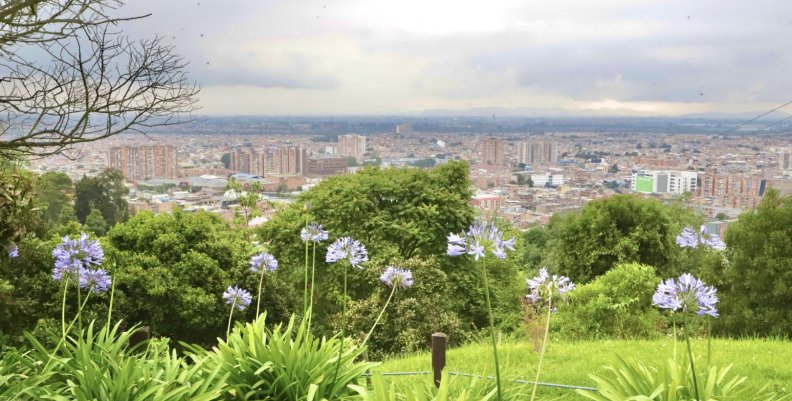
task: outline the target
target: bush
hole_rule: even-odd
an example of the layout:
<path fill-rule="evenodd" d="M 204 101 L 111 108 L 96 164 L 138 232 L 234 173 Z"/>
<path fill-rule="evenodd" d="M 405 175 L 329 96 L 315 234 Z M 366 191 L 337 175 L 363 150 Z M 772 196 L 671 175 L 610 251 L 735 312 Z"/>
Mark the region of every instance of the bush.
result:
<path fill-rule="evenodd" d="M 438 331 L 446 333 L 455 343 L 467 337 L 462 331 L 462 323 L 445 298 L 451 292 L 450 285 L 444 272 L 440 270 L 436 261 L 428 261 L 414 258 L 406 262 L 398 263 L 400 267 L 408 269 L 413 273 L 414 285 L 406 289 L 397 290 L 391 302 L 369 340 L 370 358 L 379 359 L 384 356 L 427 349 L 431 334 Z M 372 295 L 352 303 L 349 312 L 350 333 L 364 333 L 368 332 L 382 309 L 392 289 L 379 282 L 379 276 L 385 270 L 385 266 L 370 266 L 365 271 L 371 284 L 377 288 Z"/>
<path fill-rule="evenodd" d="M 636 263 L 619 265 L 590 283 L 581 285 L 569 294 L 572 307 L 564 308 L 554 319 L 554 328 L 563 337 L 571 339 L 622 338 L 643 338 L 658 337 L 659 330 L 668 327 L 668 318 L 664 317 L 658 309 L 652 305 L 652 296 L 660 280 L 653 267 Z"/>

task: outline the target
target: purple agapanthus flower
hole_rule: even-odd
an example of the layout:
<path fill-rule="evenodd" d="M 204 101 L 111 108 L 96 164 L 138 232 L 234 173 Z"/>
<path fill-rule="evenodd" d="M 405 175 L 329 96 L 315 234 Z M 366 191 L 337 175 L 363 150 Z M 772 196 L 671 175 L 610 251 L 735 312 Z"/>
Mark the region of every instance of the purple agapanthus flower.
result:
<path fill-rule="evenodd" d="M 108 272 L 102 269 L 88 269 L 84 268 L 80 270 L 79 276 L 80 288 L 92 291 L 95 293 L 100 293 L 107 292 L 110 288 L 112 284 L 112 280 Z"/>
<path fill-rule="evenodd" d="M 466 254 L 474 256 L 476 260 L 485 256 L 487 251 L 489 251 L 498 258 L 502 259 L 506 257 L 506 250 L 514 251 L 515 239 L 512 237 L 507 240 L 503 240 L 503 235 L 499 230 L 494 223 L 487 223 L 482 221 L 478 221 L 471 225 L 467 233 L 458 234 L 450 233 L 447 239 L 448 246 L 447 253 L 450 256 L 457 256 Z"/>
<path fill-rule="evenodd" d="M 700 246 L 704 246 L 718 250 L 723 250 L 727 247 L 718 234 L 710 233 L 705 225 L 702 225 L 697 233 L 692 227 L 685 227 L 682 233 L 676 237 L 676 242 L 680 247 L 687 248 L 694 248 Z"/>
<path fill-rule="evenodd" d="M 301 229 L 301 237 L 302 241 L 312 241 L 318 243 L 324 241 L 328 239 L 328 232 L 324 230 L 322 225 L 317 223 L 312 223 L 307 226 L 309 227 Z"/>
<path fill-rule="evenodd" d="M 268 253 L 264 252 L 253 256 L 250 261 L 251 269 L 252 272 L 257 273 L 262 268 L 270 272 L 277 270 L 278 266 L 278 262 L 275 257 Z"/>
<path fill-rule="evenodd" d="M 236 286 L 229 286 L 223 294 L 222 296 L 226 303 L 241 311 L 246 310 L 244 309 L 251 304 L 252 298 L 251 294 L 247 290 L 240 288 Z"/>
<path fill-rule="evenodd" d="M 539 302 L 543 299 L 550 299 L 553 295 L 557 294 L 566 299 L 567 294 L 576 288 L 575 284 L 567 277 L 555 275 L 550 276 L 546 268 L 540 268 L 539 275 L 526 281 L 530 292 L 526 297 L 530 299 L 534 302 Z"/>
<path fill-rule="evenodd" d="M 384 272 L 380 277 L 380 281 L 392 288 L 395 287 L 403 289 L 412 286 L 414 282 L 412 273 L 410 270 L 401 268 L 394 266 L 388 266 Z"/>
<path fill-rule="evenodd" d="M 93 266 L 97 266 L 101 265 L 104 255 L 102 247 L 97 240 L 90 240 L 87 234 L 82 233 L 79 240 L 74 240 L 66 236 L 62 238 L 62 242 L 51 252 L 55 260 L 52 276 L 55 281 L 61 281 L 65 279 L 77 279 L 81 269 L 87 269 Z"/>
<path fill-rule="evenodd" d="M 17 258 L 19 255 L 19 250 L 17 245 L 13 243 L 9 246 L 8 251 L 8 257 L 12 259 L 15 258 Z"/>
<path fill-rule="evenodd" d="M 690 312 L 694 312 L 701 316 L 708 315 L 714 317 L 718 317 L 718 312 L 716 306 L 718 302 L 717 291 L 713 286 L 709 286 L 689 273 L 685 273 L 680 276 L 678 280 L 668 279 L 658 285 L 657 289 L 653 297 L 653 305 L 674 311 L 680 310 L 684 313 Z"/>
<path fill-rule="evenodd" d="M 368 260 L 367 250 L 364 245 L 350 237 L 343 237 L 338 239 L 328 247 L 328 250 L 326 256 L 326 262 L 333 263 L 343 260 L 348 260 L 351 265 L 363 269 L 359 265 Z"/>

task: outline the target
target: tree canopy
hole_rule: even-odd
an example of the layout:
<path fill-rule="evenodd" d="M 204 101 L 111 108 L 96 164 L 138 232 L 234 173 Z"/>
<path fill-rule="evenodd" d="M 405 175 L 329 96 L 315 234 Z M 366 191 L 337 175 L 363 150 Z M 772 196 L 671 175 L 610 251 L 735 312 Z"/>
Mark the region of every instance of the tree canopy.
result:
<path fill-rule="evenodd" d="M 719 263 L 709 270 L 706 279 L 718 287 L 721 303 L 721 317 L 717 322 L 730 333 L 788 335 L 792 330 L 792 310 L 789 306 L 789 301 L 792 297 L 792 226 L 792 197 L 782 197 L 777 190 L 771 189 L 766 193 L 762 202 L 756 210 L 741 213 L 738 221 L 729 226 L 725 236 L 727 247 L 728 263 Z"/>
<path fill-rule="evenodd" d="M 633 195 L 617 195 L 606 199 L 589 202 L 580 212 L 553 216 L 549 225 L 552 239 L 551 247 L 552 257 L 556 263 L 560 273 L 568 276 L 579 282 L 587 282 L 603 274 L 619 263 L 635 262 L 655 266 L 662 277 L 667 274 L 678 248 L 675 243 L 675 238 L 689 218 L 689 213 L 674 205 L 664 205 L 658 200 L 646 199 Z"/>

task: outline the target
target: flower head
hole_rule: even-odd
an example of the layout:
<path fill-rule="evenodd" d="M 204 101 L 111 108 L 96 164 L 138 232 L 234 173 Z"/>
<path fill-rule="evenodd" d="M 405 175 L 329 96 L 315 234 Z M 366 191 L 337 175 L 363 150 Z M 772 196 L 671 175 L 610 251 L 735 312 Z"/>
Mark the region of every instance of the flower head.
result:
<path fill-rule="evenodd" d="M 8 248 L 8 257 L 12 259 L 17 257 L 19 256 L 19 252 L 18 247 L 17 245 L 12 243 Z"/>
<path fill-rule="evenodd" d="M 106 292 L 110 289 L 112 282 L 110 275 L 104 269 L 90 269 L 82 268 L 79 273 L 79 282 L 81 288 L 92 291 L 95 293 L 101 293 Z"/>
<path fill-rule="evenodd" d="M 718 302 L 717 291 L 713 286 L 709 286 L 689 273 L 686 273 L 681 275 L 677 281 L 673 279 L 668 279 L 658 285 L 657 289 L 653 297 L 653 305 L 674 311 L 680 310 L 684 313 L 690 312 L 694 312 L 701 316 L 708 315 L 714 317 L 718 317 L 716 305 Z"/>
<path fill-rule="evenodd" d="M 565 298 L 568 293 L 576 288 L 574 283 L 568 277 L 555 275 L 550 276 L 546 268 L 541 268 L 538 276 L 528 280 L 527 281 L 528 288 L 531 292 L 526 296 L 534 302 L 539 302 L 543 299 L 550 299 L 555 293 Z"/>
<path fill-rule="evenodd" d="M 269 253 L 264 252 L 253 256 L 250 261 L 251 271 L 255 273 L 262 269 L 262 268 L 270 272 L 275 271 L 278 267 L 278 261 Z"/>
<path fill-rule="evenodd" d="M 328 239 L 328 232 L 324 230 L 322 225 L 317 223 L 311 223 L 305 228 L 301 229 L 301 238 L 304 242 L 308 241 L 312 241 L 317 243 L 324 241 Z"/>
<path fill-rule="evenodd" d="M 251 294 L 247 290 L 240 288 L 236 286 L 229 286 L 223 294 L 222 296 L 226 303 L 231 305 L 241 311 L 246 310 L 244 309 L 251 304 L 252 298 Z"/>
<path fill-rule="evenodd" d="M 367 249 L 360 242 L 349 237 L 343 237 L 338 239 L 328 247 L 328 251 L 326 255 L 326 262 L 333 263 L 343 260 L 348 260 L 352 266 L 361 268 L 359 265 L 363 262 L 368 261 Z"/>
<path fill-rule="evenodd" d="M 723 250 L 727 247 L 718 234 L 710 233 L 705 225 L 702 225 L 697 233 L 692 227 L 685 227 L 682 233 L 676 237 L 676 242 L 680 247 L 687 248 L 694 248 L 700 246 L 705 246 L 717 250 Z"/>
<path fill-rule="evenodd" d="M 447 253 L 450 256 L 457 256 L 465 254 L 474 256 L 476 260 L 485 256 L 487 251 L 489 251 L 498 258 L 502 259 L 506 257 L 506 250 L 514 251 L 515 240 L 513 237 L 503 241 L 503 235 L 499 230 L 494 223 L 487 223 L 482 221 L 478 221 L 471 225 L 467 233 L 458 234 L 450 233 L 447 239 L 448 246 Z"/>
<path fill-rule="evenodd" d="M 97 266 L 102 263 L 104 255 L 103 250 L 98 241 L 94 240 L 89 240 L 88 234 L 82 233 L 79 240 L 73 240 L 67 236 L 62 238 L 62 242 L 51 252 L 55 260 L 52 276 L 54 280 L 59 281 L 72 278 L 77 279 L 81 269 L 87 269 L 94 265 Z"/>
<path fill-rule="evenodd" d="M 380 277 L 380 281 L 392 288 L 395 287 L 403 289 L 412 286 L 414 282 L 412 273 L 410 270 L 392 266 L 388 266 L 384 272 Z"/>

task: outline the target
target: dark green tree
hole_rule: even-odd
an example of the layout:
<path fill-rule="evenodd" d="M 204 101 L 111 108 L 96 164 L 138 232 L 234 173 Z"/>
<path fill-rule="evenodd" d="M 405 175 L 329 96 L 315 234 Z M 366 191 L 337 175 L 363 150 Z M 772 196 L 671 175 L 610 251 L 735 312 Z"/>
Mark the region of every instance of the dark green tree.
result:
<path fill-rule="evenodd" d="M 231 158 L 229 153 L 224 153 L 221 157 L 221 161 L 225 169 L 229 169 L 230 168 Z"/>
<path fill-rule="evenodd" d="M 717 286 L 721 302 L 719 306 L 721 316 L 718 320 L 721 329 L 735 335 L 746 334 L 780 335 L 785 336 L 792 332 L 792 310 L 789 306 L 789 301 L 792 297 L 792 226 L 792 197 L 782 197 L 777 190 L 771 189 L 766 193 L 762 202 L 756 210 L 745 212 L 739 216 L 738 221 L 730 225 L 725 235 L 727 246 L 728 263 L 709 264 L 704 279 Z"/>
<path fill-rule="evenodd" d="M 107 224 L 103 217 L 101 212 L 97 208 L 92 208 L 89 214 L 86 219 L 85 226 L 84 224 L 85 229 L 93 233 L 97 236 L 103 236 L 107 231 Z"/>
<path fill-rule="evenodd" d="M 689 220 L 690 213 L 679 207 L 671 205 L 667 206 L 654 199 L 646 199 L 633 195 L 617 195 L 606 199 L 590 202 L 580 212 L 553 216 L 549 225 L 552 239 L 552 257 L 556 263 L 559 272 L 570 277 L 576 282 L 587 282 L 603 274 L 619 263 L 637 262 L 657 267 L 660 277 L 667 277 L 675 273 L 672 262 L 679 250 L 675 242 L 675 237 Z"/>
<path fill-rule="evenodd" d="M 259 277 L 249 271 L 249 259 L 255 250 L 244 239 L 240 230 L 235 229 L 216 215 L 205 212 L 189 213 L 176 211 L 172 214 L 156 215 L 146 212 L 136 215 L 126 222 L 116 226 L 105 236 L 109 245 L 105 251 L 116 264 L 115 275 L 118 281 L 117 300 L 119 315 L 130 324 L 139 323 L 150 325 L 154 333 L 176 340 L 197 342 L 202 344 L 213 343 L 218 336 L 225 332 L 228 307 L 222 300 L 222 293 L 231 283 L 255 292 Z M 277 273 L 265 277 L 261 308 L 268 311 L 268 321 L 277 322 L 287 318 L 287 305 L 291 304 L 293 294 L 281 284 Z M 248 308 L 244 313 L 238 315 L 240 319 L 251 319 L 256 310 Z"/>
<path fill-rule="evenodd" d="M 123 176 L 119 170 L 107 169 L 95 177 L 84 177 L 75 184 L 75 211 L 79 222 L 84 223 L 92 208 L 98 208 L 110 227 L 127 219 L 129 215 L 128 204 L 124 197 L 129 191 L 124 185 Z"/>
<path fill-rule="evenodd" d="M 71 203 L 74 197 L 74 186 L 72 181 L 66 174 L 59 172 L 47 172 L 38 177 L 35 184 L 35 191 L 40 203 L 42 211 L 42 217 L 47 221 L 50 226 L 56 224 L 63 208 L 72 208 Z"/>
<path fill-rule="evenodd" d="M 448 233 L 466 230 L 474 218 L 474 211 L 470 203 L 471 193 L 467 162 L 452 162 L 429 170 L 367 167 L 353 175 L 331 177 L 298 197 L 296 201 L 281 210 L 258 230 L 259 239 L 269 245 L 282 266 L 302 266 L 305 253 L 304 245 L 300 240 L 300 231 L 308 221 L 320 223 L 329 231 L 331 241 L 344 236 L 350 236 L 362 242 L 367 248 L 373 264 L 389 263 L 395 260 L 408 260 L 416 257 L 426 260 L 437 257 L 442 269 L 448 272 L 454 299 L 454 311 L 461 311 L 475 297 L 469 291 L 474 291 L 481 278 L 463 260 L 453 261 L 445 257 Z M 340 288 L 340 275 L 336 267 L 324 263 L 325 244 L 317 249 L 317 297 L 322 300 L 316 313 L 326 320 L 335 313 L 341 296 L 335 289 Z M 364 273 L 352 268 L 350 272 L 349 296 L 354 300 L 369 297 L 374 289 Z M 292 268 L 292 286 L 302 288 L 301 268 Z M 466 308 L 477 313 L 482 310 Z"/>

